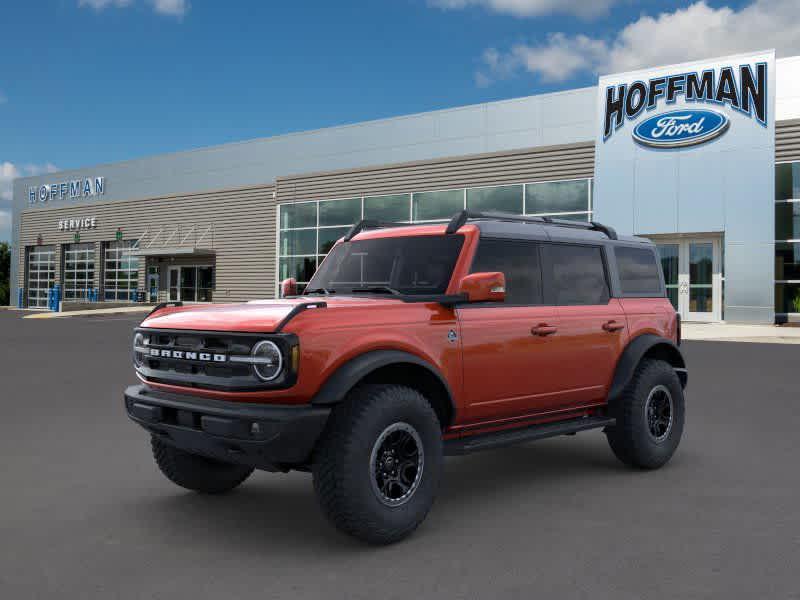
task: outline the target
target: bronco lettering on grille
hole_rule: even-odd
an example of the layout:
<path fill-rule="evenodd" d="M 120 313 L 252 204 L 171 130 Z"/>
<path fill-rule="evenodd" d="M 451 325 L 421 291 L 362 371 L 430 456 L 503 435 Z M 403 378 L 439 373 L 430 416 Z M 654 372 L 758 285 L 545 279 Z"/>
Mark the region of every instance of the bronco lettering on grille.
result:
<path fill-rule="evenodd" d="M 228 356 L 223 354 L 200 353 L 187 351 L 181 351 L 165 349 L 151 348 L 150 353 L 151 357 L 168 358 L 190 360 L 197 360 L 207 362 L 224 362 L 228 361 Z"/>

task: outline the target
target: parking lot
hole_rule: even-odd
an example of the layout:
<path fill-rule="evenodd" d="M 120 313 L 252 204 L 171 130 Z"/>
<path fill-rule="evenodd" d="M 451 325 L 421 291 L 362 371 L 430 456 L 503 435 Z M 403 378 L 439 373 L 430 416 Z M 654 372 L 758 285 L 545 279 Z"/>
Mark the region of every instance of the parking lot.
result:
<path fill-rule="evenodd" d="M 365 546 L 334 531 L 318 512 L 308 473 L 257 474 L 229 496 L 205 497 L 176 488 L 158 472 L 150 456 L 147 436 L 123 414 L 121 391 L 134 380 L 130 360 L 131 328 L 142 316 L 101 316 L 24 321 L 18 312 L 0 311 L 0 398 L 0 598 L 394 598 L 717 598 L 800 599 L 800 478 L 798 471 L 800 416 L 797 386 L 800 345 L 689 341 L 683 345 L 690 370 L 685 438 L 672 462 L 659 472 L 635 472 L 620 466 L 600 432 L 591 432 L 446 461 L 444 485 L 431 514 L 412 539 L 384 549 Z"/>

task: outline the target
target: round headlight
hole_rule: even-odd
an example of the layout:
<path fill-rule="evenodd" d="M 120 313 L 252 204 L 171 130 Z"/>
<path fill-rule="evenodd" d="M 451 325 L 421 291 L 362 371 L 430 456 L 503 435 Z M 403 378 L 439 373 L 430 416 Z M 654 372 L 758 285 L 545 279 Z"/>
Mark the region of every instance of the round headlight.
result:
<path fill-rule="evenodd" d="M 253 366 L 255 374 L 263 381 L 270 381 L 275 379 L 281 372 L 283 365 L 283 357 L 277 345 L 271 341 L 265 340 L 257 343 L 253 348 L 251 353 L 253 358 Z"/>
<path fill-rule="evenodd" d="M 145 344 L 145 339 L 142 333 L 136 333 L 133 340 L 133 350 L 134 362 L 137 367 L 141 367 L 143 363 L 144 357 L 143 353 L 138 350 L 139 348 L 143 348 Z"/>

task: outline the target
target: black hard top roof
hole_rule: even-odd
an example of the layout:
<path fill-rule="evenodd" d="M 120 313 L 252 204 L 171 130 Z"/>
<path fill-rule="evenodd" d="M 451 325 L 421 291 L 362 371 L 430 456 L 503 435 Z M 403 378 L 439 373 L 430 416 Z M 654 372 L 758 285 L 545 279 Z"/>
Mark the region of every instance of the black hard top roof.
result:
<path fill-rule="evenodd" d="M 585 242 L 624 245 L 638 244 L 645 245 L 653 245 L 649 239 L 633 236 L 619 236 L 614 229 L 596 222 L 578 221 L 545 217 L 524 216 L 502 213 L 480 213 L 466 210 L 455 214 L 448 224 L 446 230 L 446 234 L 453 234 L 470 221 L 480 229 L 482 235 L 505 238 L 546 241 L 557 241 L 577 243 Z M 348 241 L 365 229 L 412 226 L 421 223 L 391 223 L 368 220 L 363 220 L 353 226 L 343 240 Z"/>

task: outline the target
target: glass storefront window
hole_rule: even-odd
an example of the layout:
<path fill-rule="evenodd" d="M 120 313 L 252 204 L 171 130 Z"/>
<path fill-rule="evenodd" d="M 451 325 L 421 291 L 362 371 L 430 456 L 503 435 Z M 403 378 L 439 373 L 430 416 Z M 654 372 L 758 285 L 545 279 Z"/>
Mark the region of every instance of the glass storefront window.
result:
<path fill-rule="evenodd" d="M 316 227 L 317 223 L 317 207 L 315 202 L 305 202 L 307 203 L 287 204 L 280 205 L 280 229 L 310 227 Z"/>
<path fill-rule="evenodd" d="M 560 181 L 535 183 L 526 185 L 526 214 L 548 214 L 566 212 L 585 212 L 590 210 L 589 201 L 589 180 Z"/>
<path fill-rule="evenodd" d="M 359 197 L 345 199 L 310 201 L 279 205 L 278 262 L 278 281 L 290 277 L 296 278 L 301 289 L 305 286 L 321 261 L 339 239 L 361 218 L 389 222 L 423 222 L 448 220 L 466 206 L 475 211 L 523 213 L 526 189 L 529 194 L 527 214 L 554 214 L 556 218 L 580 221 L 591 221 L 590 200 L 590 180 L 501 185 L 489 187 L 456 189 Z"/>
<path fill-rule="evenodd" d="M 316 229 L 304 229 L 298 230 L 281 231 L 280 235 L 280 256 L 293 255 L 312 255 L 316 253 L 317 238 L 316 235 Z"/>
<path fill-rule="evenodd" d="M 800 284 L 793 281 L 800 281 L 800 244 L 786 241 L 800 239 L 800 203 L 791 200 L 800 200 L 800 162 L 776 164 L 775 195 L 775 313 L 800 313 Z"/>
<path fill-rule="evenodd" d="M 394 195 L 370 197 L 364 197 L 364 218 L 388 222 L 406 222 L 410 220 L 410 208 L 411 194 Z"/>
<path fill-rule="evenodd" d="M 361 219 L 361 198 L 351 198 L 353 199 L 322 201 L 319 204 L 319 226 L 351 225 L 357 222 Z"/>
<path fill-rule="evenodd" d="M 775 240 L 781 240 L 800 239 L 800 202 L 776 202 L 775 207 Z"/>
<path fill-rule="evenodd" d="M 464 189 L 430 192 L 413 193 L 413 221 L 445 220 L 450 218 L 455 214 L 464 209 Z"/>
<path fill-rule="evenodd" d="M 88 296 L 89 291 L 94 289 L 95 285 L 94 279 L 95 265 L 94 260 L 95 254 L 94 243 L 64 244 L 63 269 L 63 301 L 70 301 L 85 300 Z"/>
<path fill-rule="evenodd" d="M 504 186 L 470 189 L 467 190 L 467 208 L 471 210 L 480 211 L 492 211 L 519 214 L 523 213 L 523 185 L 511 185 Z"/>
<path fill-rule="evenodd" d="M 318 250 L 320 254 L 327 254 L 332 248 L 338 239 L 346 235 L 351 228 L 351 226 L 345 226 L 347 227 L 325 228 L 321 228 L 318 230 L 319 240 L 319 246 Z"/>
<path fill-rule="evenodd" d="M 800 162 L 776 165 L 776 200 L 786 200 L 795 199 L 800 200 Z"/>
<path fill-rule="evenodd" d="M 316 269 L 316 257 L 282 257 L 279 261 L 279 281 L 289 278 L 295 278 L 298 282 L 307 283 L 311 278 Z"/>
<path fill-rule="evenodd" d="M 800 244 L 796 243 L 776 242 L 775 247 L 776 254 L 775 267 L 775 279 L 779 281 L 786 280 L 795 280 L 800 281 Z"/>
<path fill-rule="evenodd" d="M 104 280 L 103 298 L 107 301 L 134 301 L 138 287 L 138 275 L 139 257 L 132 255 L 132 251 L 137 247 L 137 242 L 133 240 L 119 241 L 105 243 L 104 262 Z"/>
<path fill-rule="evenodd" d="M 775 292 L 776 312 L 781 313 L 795 313 L 800 314 L 800 283 L 783 283 L 779 282 L 775 284 Z"/>

